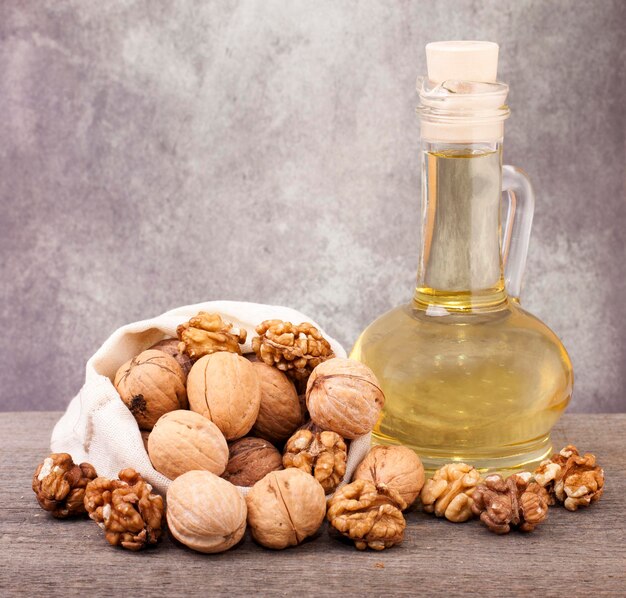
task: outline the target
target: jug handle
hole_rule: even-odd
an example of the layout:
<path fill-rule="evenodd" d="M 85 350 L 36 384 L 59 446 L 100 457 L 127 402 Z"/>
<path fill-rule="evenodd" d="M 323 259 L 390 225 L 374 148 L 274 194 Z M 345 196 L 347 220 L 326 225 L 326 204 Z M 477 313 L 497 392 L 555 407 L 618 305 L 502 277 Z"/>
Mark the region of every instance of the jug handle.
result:
<path fill-rule="evenodd" d="M 523 170 L 509 165 L 504 165 L 502 172 L 502 194 L 506 209 L 502 234 L 502 242 L 501 246 L 505 277 L 505 287 L 509 296 L 514 300 L 519 302 L 523 277 L 526 264 L 534 211 L 534 193 L 527 175 Z"/>

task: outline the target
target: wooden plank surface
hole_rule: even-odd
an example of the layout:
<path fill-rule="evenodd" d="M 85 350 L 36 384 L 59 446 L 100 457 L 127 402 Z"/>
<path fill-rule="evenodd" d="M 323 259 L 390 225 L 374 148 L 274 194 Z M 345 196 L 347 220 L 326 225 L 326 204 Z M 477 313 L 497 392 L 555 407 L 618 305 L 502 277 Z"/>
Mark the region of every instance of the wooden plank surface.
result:
<path fill-rule="evenodd" d="M 362 552 L 329 537 L 325 525 L 315 538 L 299 547 L 277 552 L 260 548 L 248 536 L 237 548 L 220 555 L 202 555 L 173 544 L 167 537 L 157 549 L 136 553 L 108 547 L 99 528 L 91 520 L 55 521 L 38 507 L 31 489 L 31 477 L 36 466 L 48 453 L 49 435 L 59 413 L 0 413 L 0 596 L 72 596 L 82 592 L 89 596 L 125 596 L 298 595 L 303 596 L 410 595 L 553 596 L 626 596 L 626 525 L 624 521 L 626 489 L 626 415 L 565 415 L 552 436 L 556 447 L 569 443 L 596 454 L 607 475 L 606 491 L 601 501 L 591 508 L 572 513 L 560 508 L 551 508 L 549 519 L 531 534 L 512 533 L 502 537 L 490 533 L 478 523 L 452 524 L 416 510 L 408 514 L 407 534 L 403 545 L 383 552 Z"/>

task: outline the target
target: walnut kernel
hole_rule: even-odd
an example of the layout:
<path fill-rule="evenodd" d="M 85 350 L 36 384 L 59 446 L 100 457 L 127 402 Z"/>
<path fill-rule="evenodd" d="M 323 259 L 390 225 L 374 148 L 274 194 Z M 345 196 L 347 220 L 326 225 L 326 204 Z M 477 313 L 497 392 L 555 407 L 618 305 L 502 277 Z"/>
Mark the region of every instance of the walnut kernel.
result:
<path fill-rule="evenodd" d="M 157 543 L 161 537 L 164 506 L 162 497 L 152 492 L 152 486 L 144 481 L 136 471 L 130 468 L 120 471 L 118 480 L 110 480 L 101 476 L 89 483 L 85 491 L 84 504 L 89 515 L 105 532 L 105 538 L 112 545 L 135 551 Z"/>
<path fill-rule="evenodd" d="M 303 380 L 307 378 L 315 367 L 333 355 L 331 346 L 318 329 L 309 323 L 294 324 L 280 320 L 266 320 L 256 327 L 257 337 L 252 338 L 252 347 L 258 358 L 268 365 L 276 367 L 295 380 Z"/>
<path fill-rule="evenodd" d="M 378 487 L 371 481 L 362 479 L 354 481 L 338 490 L 328 502 L 327 518 L 332 527 L 348 538 L 354 541 L 356 548 L 362 550 L 368 547 L 377 550 L 382 550 L 402 542 L 406 523 L 401 511 L 407 506 L 401 496 L 392 488 Z"/>
<path fill-rule="evenodd" d="M 86 487 L 89 482 L 97 477 L 95 469 L 88 463 L 74 464 L 71 456 L 66 453 L 53 453 L 38 466 L 32 480 L 32 488 L 36 495 L 37 501 L 43 509 L 50 512 L 55 517 L 61 519 L 86 513 L 83 501 Z"/>
<path fill-rule="evenodd" d="M 193 360 L 220 351 L 226 351 L 241 354 L 241 349 L 239 345 L 245 342 L 247 334 L 245 329 L 234 329 L 233 324 L 224 321 L 218 313 L 209 313 L 201 311 L 187 322 L 177 327 L 177 335 L 180 340 L 179 350 L 186 353 Z"/>
<path fill-rule="evenodd" d="M 321 485 L 326 493 L 330 493 L 335 490 L 345 475 L 347 459 L 347 448 L 344 439 L 336 433 L 329 431 L 300 429 L 287 442 L 284 449 L 283 464 L 285 468 L 294 467 L 314 476 Z"/>
<path fill-rule="evenodd" d="M 472 510 L 493 533 L 500 534 L 507 534 L 513 527 L 525 532 L 530 532 L 547 517 L 548 509 L 547 492 L 538 484 L 531 479 L 531 474 L 527 472 L 521 474 L 514 474 L 505 480 L 501 476 L 496 474 L 486 477 L 482 484 L 478 485 L 473 494 Z"/>
<path fill-rule="evenodd" d="M 425 482 L 420 495 L 424 511 L 428 513 L 433 513 L 438 517 L 443 517 L 453 522 L 466 522 L 472 515 L 472 497 L 474 490 L 481 480 L 480 475 L 472 466 L 462 463 L 451 463 L 443 466 L 434 473 L 433 477 Z"/>
<path fill-rule="evenodd" d="M 604 490 L 604 470 L 596 464 L 596 457 L 588 452 L 581 456 L 575 446 L 568 445 L 548 460 L 542 462 L 535 472 L 535 480 L 548 491 L 550 498 L 550 504 L 554 504 L 555 499 L 569 510 L 574 511 L 583 506 L 587 506 L 599 500 Z"/>

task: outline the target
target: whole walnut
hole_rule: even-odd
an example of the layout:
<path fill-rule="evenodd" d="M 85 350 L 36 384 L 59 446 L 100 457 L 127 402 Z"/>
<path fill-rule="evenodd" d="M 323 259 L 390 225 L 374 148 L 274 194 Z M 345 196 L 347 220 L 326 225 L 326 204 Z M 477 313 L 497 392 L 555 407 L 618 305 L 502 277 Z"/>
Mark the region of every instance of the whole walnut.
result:
<path fill-rule="evenodd" d="M 229 459 L 222 477 L 232 483 L 238 486 L 248 487 L 252 486 L 270 472 L 283 469 L 281 453 L 270 442 L 264 439 L 252 437 L 244 437 L 231 443 L 229 449 Z"/>
<path fill-rule="evenodd" d="M 323 522 L 326 511 L 326 500 L 323 488 L 313 477 L 298 469 L 292 468 L 269 473 L 252 487 L 246 498 L 248 510 L 248 522 L 253 538 L 262 545 L 269 548 L 280 549 L 297 545 L 317 531 Z"/>
<path fill-rule="evenodd" d="M 180 351 L 178 339 L 169 338 L 171 339 L 163 339 L 149 348 L 152 350 L 159 350 L 168 354 L 176 359 L 184 373 L 185 377 L 187 376 L 193 364 L 193 360 L 185 353 Z"/>
<path fill-rule="evenodd" d="M 400 495 L 390 487 L 380 487 L 368 480 L 356 480 L 351 483 L 339 489 L 328 502 L 327 518 L 331 526 L 344 536 L 354 541 L 356 549 L 363 550 L 369 547 L 375 550 L 382 550 L 402 542 L 406 525 L 402 512 L 407 506 Z"/>
<path fill-rule="evenodd" d="M 353 439 L 371 432 L 378 419 L 385 400 L 383 392 L 375 375 L 367 366 L 355 360 L 340 358 L 334 358 L 323 362 L 314 369 L 307 383 L 306 396 L 307 407 L 312 420 L 323 429 L 334 431 L 344 438 Z"/>
<path fill-rule="evenodd" d="M 318 426 L 312 425 L 299 430 L 286 442 L 283 458 L 283 464 L 285 468 L 295 467 L 313 476 L 322 486 L 326 494 L 334 491 L 344 478 L 347 462 L 347 448 L 344 439 L 335 432 L 321 430 Z"/>
<path fill-rule="evenodd" d="M 246 528 L 246 502 L 236 487 L 229 482 L 207 471 L 189 471 L 176 478 L 167 490 L 167 520 L 170 532 L 179 541 L 191 549 L 205 553 L 216 553 L 225 551 L 237 544 L 243 536 Z"/>
<path fill-rule="evenodd" d="M 161 416 L 168 412 L 178 409 L 184 409 L 188 407 L 185 385 L 185 376 L 178 362 L 171 356 L 159 350 L 146 350 L 120 367 L 115 376 L 114 384 L 121 398 L 136 419 L 141 429 L 150 430 Z"/>
<path fill-rule="evenodd" d="M 165 414 L 158 420 L 148 438 L 148 451 L 150 459 L 155 469 L 170 479 L 174 479 L 186 472 L 192 470 L 207 470 L 219 476 L 223 473 L 228 460 L 228 446 L 226 440 L 220 430 L 213 422 L 197 413 L 185 410 L 177 410 Z"/>
<path fill-rule="evenodd" d="M 223 433 L 227 440 L 232 440 L 246 435 L 252 427 L 258 416 L 261 400 L 261 389 L 258 375 L 252 363 L 243 357 L 234 353 L 221 351 L 204 356 L 195 363 L 188 376 L 187 389 L 191 410 L 213 421 Z"/>
<path fill-rule="evenodd" d="M 84 505 L 89 515 L 105 532 L 105 538 L 112 546 L 121 546 L 129 550 L 136 551 L 157 543 L 160 539 L 163 525 L 164 509 L 163 498 L 152 492 L 152 486 L 143 480 L 135 470 L 129 468 L 119 472 L 119 479 L 115 480 L 99 477 L 90 482 L 85 490 Z"/>
<path fill-rule="evenodd" d="M 299 399 L 294 385 L 285 374 L 273 367 L 260 362 L 253 362 L 252 364 L 259 378 L 261 393 L 261 399 L 259 411 L 256 421 L 251 431 L 253 435 L 266 439 L 274 443 L 280 443 L 287 439 L 303 422 Z"/>
<path fill-rule="evenodd" d="M 38 466 L 32 480 L 32 488 L 41 507 L 59 519 L 85 514 L 84 501 L 85 488 L 89 482 L 97 477 L 95 469 L 88 463 L 75 464 L 68 453 L 53 453 Z"/>
<path fill-rule="evenodd" d="M 423 486 L 425 478 L 423 465 L 419 457 L 409 448 L 402 446 L 385 446 L 379 445 L 372 448 L 356 469 L 352 479 L 355 480 L 359 479 L 370 480 L 377 485 L 391 488 L 398 492 L 408 507 L 415 501 Z"/>

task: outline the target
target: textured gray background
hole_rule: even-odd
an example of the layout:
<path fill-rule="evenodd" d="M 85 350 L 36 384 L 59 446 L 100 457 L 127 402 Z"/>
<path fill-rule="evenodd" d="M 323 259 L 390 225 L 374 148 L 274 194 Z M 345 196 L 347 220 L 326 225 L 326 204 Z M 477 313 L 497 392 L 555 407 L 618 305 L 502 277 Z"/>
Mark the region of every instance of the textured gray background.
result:
<path fill-rule="evenodd" d="M 577 381 L 571 411 L 626 411 L 625 234 L 625 51 L 626 1 L 568 1 L 278 2 L 1 0 L 0 5 L 0 327 L 0 409 L 61 409 L 82 384 L 84 362 L 117 326 L 187 303 L 220 298 L 287 304 L 311 314 L 348 347 L 372 318 L 411 297 L 417 263 L 419 192 L 415 79 L 425 71 L 424 43 L 442 39 L 490 39 L 501 43 L 500 79 L 511 83 L 510 103 L 513 113 L 506 130 L 505 161 L 523 167 L 532 177 L 538 198 L 523 303 L 561 335 L 573 359 Z"/>

